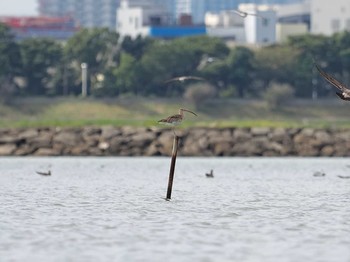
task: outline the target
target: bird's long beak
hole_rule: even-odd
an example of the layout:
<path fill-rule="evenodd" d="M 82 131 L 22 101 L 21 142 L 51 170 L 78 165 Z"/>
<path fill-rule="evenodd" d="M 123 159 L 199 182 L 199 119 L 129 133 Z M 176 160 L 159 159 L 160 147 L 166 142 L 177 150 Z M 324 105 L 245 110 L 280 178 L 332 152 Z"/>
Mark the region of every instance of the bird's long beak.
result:
<path fill-rule="evenodd" d="M 191 113 L 196 116 L 197 116 L 197 114 L 191 111 L 186 109 L 181 109 L 184 111 Z"/>

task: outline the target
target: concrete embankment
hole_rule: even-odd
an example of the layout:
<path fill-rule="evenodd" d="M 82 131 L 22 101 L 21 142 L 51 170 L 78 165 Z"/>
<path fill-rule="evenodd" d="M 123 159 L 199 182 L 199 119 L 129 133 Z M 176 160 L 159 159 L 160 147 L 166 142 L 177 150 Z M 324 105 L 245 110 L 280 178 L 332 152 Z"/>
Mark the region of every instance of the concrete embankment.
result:
<path fill-rule="evenodd" d="M 28 155 L 41 156 L 161 156 L 167 156 L 171 154 L 173 139 L 172 129 L 120 127 L 102 126 L 104 127 L 59 128 L 0 129 L 0 156 L 24 156 Z M 192 128 L 177 131 L 177 135 L 181 136 L 179 152 L 179 156 L 350 156 L 350 129 L 320 129 L 298 128 Z"/>

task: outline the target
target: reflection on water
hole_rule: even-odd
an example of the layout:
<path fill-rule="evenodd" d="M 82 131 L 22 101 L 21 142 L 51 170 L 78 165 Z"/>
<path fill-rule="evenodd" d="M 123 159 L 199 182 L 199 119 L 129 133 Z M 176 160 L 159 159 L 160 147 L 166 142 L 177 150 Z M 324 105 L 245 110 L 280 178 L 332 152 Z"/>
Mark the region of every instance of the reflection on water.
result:
<path fill-rule="evenodd" d="M 164 201 L 170 162 L 169 158 L 0 158 L 0 261 L 338 261 L 350 261 L 350 180 L 337 177 L 349 175 L 348 159 L 262 158 L 178 158 L 175 173 L 172 201 Z M 52 171 L 51 177 L 38 176 L 35 171 Z M 214 169 L 215 178 L 208 178 L 204 174 Z M 318 177 L 312 176 L 316 172 L 324 172 L 326 176 Z"/>

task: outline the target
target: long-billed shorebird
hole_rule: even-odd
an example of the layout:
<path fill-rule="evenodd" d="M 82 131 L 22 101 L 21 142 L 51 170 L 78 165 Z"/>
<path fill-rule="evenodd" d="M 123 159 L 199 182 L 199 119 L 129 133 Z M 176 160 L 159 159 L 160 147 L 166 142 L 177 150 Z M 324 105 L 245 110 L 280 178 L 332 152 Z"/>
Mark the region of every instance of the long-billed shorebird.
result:
<path fill-rule="evenodd" d="M 37 174 L 44 176 L 51 176 L 51 171 L 50 170 L 47 172 L 40 172 L 36 171 Z"/>
<path fill-rule="evenodd" d="M 176 114 L 160 120 L 159 119 L 158 123 L 167 125 L 175 127 L 175 126 L 180 125 L 184 118 L 184 112 L 188 112 L 193 114 L 193 115 L 197 116 L 197 114 L 191 111 L 186 109 L 180 108 L 179 110 L 179 114 Z M 175 137 L 176 135 L 174 128 L 173 130 Z"/>
<path fill-rule="evenodd" d="M 350 101 L 350 89 L 342 83 L 340 82 L 330 75 L 322 70 L 316 63 L 314 63 L 321 76 L 328 82 L 340 90 L 340 92 L 336 92 L 337 95 L 343 100 Z"/>
<path fill-rule="evenodd" d="M 201 77 L 193 76 L 178 76 L 180 77 L 176 77 L 168 80 L 163 83 L 167 84 L 169 84 L 167 83 L 178 81 L 182 83 L 186 81 L 187 80 L 194 80 L 201 81 L 205 81 L 207 80 Z"/>

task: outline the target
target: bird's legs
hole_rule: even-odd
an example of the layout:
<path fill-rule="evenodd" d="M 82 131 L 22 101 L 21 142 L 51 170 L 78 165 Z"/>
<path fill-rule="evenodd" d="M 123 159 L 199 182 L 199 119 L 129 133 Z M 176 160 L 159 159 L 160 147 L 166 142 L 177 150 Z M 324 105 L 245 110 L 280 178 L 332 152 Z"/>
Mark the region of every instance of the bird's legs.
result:
<path fill-rule="evenodd" d="M 177 137 L 177 135 L 175 131 L 175 127 L 173 127 L 172 130 L 174 134 L 175 137 Z"/>

